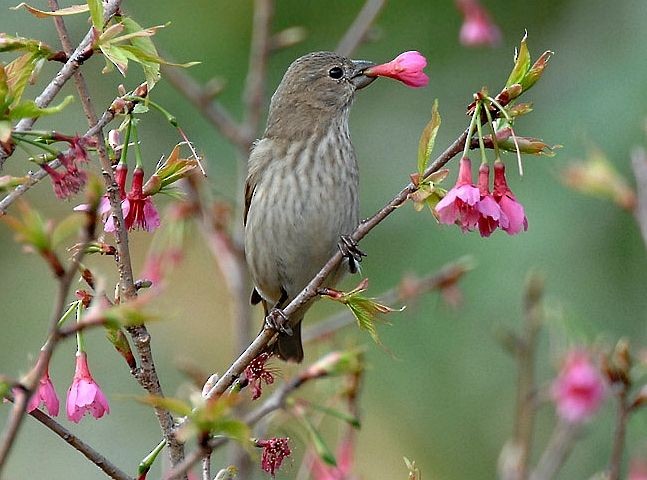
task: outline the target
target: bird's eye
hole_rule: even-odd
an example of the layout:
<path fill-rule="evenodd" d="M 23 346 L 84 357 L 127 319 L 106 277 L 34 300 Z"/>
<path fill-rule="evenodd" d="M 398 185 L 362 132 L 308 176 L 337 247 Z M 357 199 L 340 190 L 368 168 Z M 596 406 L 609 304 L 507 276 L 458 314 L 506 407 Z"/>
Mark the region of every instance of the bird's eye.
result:
<path fill-rule="evenodd" d="M 334 67 L 329 70 L 329 76 L 334 79 L 339 79 L 343 76 L 343 72 L 342 68 L 338 67 Z"/>

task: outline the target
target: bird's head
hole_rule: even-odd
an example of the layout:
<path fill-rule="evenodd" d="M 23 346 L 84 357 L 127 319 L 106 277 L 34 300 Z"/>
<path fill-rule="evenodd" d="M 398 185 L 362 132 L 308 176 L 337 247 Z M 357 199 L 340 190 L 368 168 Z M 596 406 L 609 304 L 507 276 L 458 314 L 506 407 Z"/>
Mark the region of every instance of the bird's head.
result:
<path fill-rule="evenodd" d="M 267 134 L 271 135 L 272 131 L 301 130 L 314 122 L 320 125 L 327 124 L 330 120 L 346 118 L 356 90 L 366 87 L 376 78 L 363 75 L 364 70 L 375 65 L 371 62 L 360 60 L 351 60 L 333 52 L 316 52 L 300 57 L 291 64 L 271 100 Z"/>

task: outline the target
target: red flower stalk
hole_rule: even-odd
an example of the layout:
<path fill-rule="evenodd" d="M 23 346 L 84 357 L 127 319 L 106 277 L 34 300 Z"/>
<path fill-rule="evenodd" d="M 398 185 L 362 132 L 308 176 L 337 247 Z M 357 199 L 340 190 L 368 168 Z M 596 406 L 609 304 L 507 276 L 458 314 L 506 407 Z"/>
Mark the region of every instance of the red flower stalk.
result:
<path fill-rule="evenodd" d="M 464 16 L 464 20 L 460 30 L 459 37 L 460 43 L 468 47 L 479 46 L 496 46 L 501 41 L 501 33 L 499 28 L 492 20 L 486 9 L 480 4 L 478 0 L 456 0 L 457 6 Z"/>
<path fill-rule="evenodd" d="M 478 186 L 480 194 L 480 199 L 476 207 L 479 213 L 478 226 L 481 237 L 489 237 L 500 225 L 502 229 L 508 227 L 508 221 L 507 217 L 502 211 L 499 205 L 490 192 L 489 187 L 489 166 L 486 164 L 482 164 L 479 169 L 479 177 Z"/>
<path fill-rule="evenodd" d="M 417 51 L 408 51 L 399 55 L 393 60 L 387 63 L 374 66 L 365 70 L 364 74 L 371 77 L 383 76 L 399 80 L 408 86 L 416 88 L 425 86 L 429 83 L 429 78 L 423 71 L 427 64 L 426 58 Z"/>
<path fill-rule="evenodd" d="M 563 420 L 572 423 L 581 423 L 587 421 L 598 411 L 606 396 L 607 391 L 605 379 L 599 369 L 593 363 L 588 353 L 581 350 L 575 350 L 568 354 L 559 374 L 552 384 L 551 394 L 558 414 Z"/>
<path fill-rule="evenodd" d="M 247 367 L 244 372 L 250 386 L 252 394 L 252 400 L 258 399 L 262 393 L 262 384 L 264 381 L 267 386 L 274 382 L 273 371 L 266 367 L 266 362 L 271 358 L 271 354 L 264 352 L 257 356 Z"/>
<path fill-rule="evenodd" d="M 108 401 L 101 389 L 92 376 L 89 369 L 85 352 L 77 352 L 76 361 L 76 368 L 73 381 L 68 391 L 67 400 L 67 415 L 69 420 L 78 423 L 86 412 L 90 412 L 97 419 L 110 412 Z"/>
<path fill-rule="evenodd" d="M 86 183 L 86 176 L 85 172 L 76 168 L 68 169 L 63 173 L 56 170 L 47 163 L 41 164 L 41 168 L 47 172 L 51 178 L 54 191 L 56 195 L 59 199 L 66 199 L 80 191 Z M 61 163 L 64 156 L 60 155 Z"/>
<path fill-rule="evenodd" d="M 261 468 L 274 477 L 281 465 L 284 459 L 290 455 L 291 451 L 289 447 L 289 438 L 272 438 L 267 440 L 257 440 L 256 445 L 263 448 L 261 463 Z"/>
<path fill-rule="evenodd" d="M 494 165 L 494 190 L 493 194 L 494 198 L 497 202 L 508 221 L 507 225 L 500 224 L 501 228 L 510 235 L 514 235 L 528 229 L 528 221 L 526 217 L 523 205 L 517 201 L 514 195 L 508 186 L 505 176 L 505 166 L 502 162 L 498 161 Z"/>
<path fill-rule="evenodd" d="M 437 204 L 436 210 L 440 223 L 447 224 L 458 224 L 464 232 L 475 229 L 481 215 L 477 208 L 481 195 L 479 190 L 472 182 L 471 162 L 469 158 L 463 157 L 460 162 L 458 178 L 454 187 L 448 191 L 444 198 Z"/>

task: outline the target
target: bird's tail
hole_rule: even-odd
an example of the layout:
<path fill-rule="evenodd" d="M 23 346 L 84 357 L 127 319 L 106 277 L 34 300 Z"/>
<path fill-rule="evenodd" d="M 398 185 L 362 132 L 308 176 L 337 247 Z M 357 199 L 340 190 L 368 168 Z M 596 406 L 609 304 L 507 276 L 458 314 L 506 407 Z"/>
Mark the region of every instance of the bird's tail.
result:
<path fill-rule="evenodd" d="M 284 333 L 280 333 L 273 347 L 273 352 L 280 358 L 285 361 L 300 363 L 304 359 L 304 354 L 301 336 L 301 326 L 303 318 L 302 316 L 298 321 L 292 324 L 292 335 L 288 335 Z"/>

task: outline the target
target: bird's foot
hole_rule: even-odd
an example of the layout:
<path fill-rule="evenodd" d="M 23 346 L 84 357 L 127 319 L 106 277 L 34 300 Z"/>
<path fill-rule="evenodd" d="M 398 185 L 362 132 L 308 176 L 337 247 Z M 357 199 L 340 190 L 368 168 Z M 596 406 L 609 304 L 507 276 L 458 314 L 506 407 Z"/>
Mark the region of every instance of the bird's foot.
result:
<path fill-rule="evenodd" d="M 288 317 L 284 314 L 282 310 L 278 308 L 273 308 L 265 318 L 265 323 L 266 327 L 289 336 L 293 336 L 293 332 L 291 326 L 290 326 Z"/>
<path fill-rule="evenodd" d="M 347 258 L 349 267 L 350 273 L 354 274 L 359 271 L 359 263 L 361 263 L 362 259 L 366 254 L 358 248 L 358 244 L 350 235 L 341 235 L 338 247 L 343 257 Z"/>

